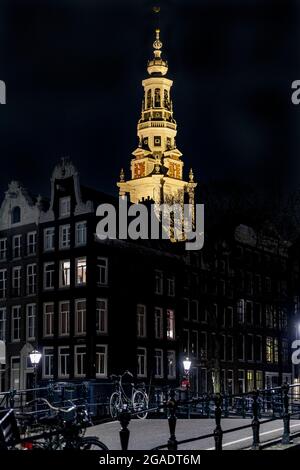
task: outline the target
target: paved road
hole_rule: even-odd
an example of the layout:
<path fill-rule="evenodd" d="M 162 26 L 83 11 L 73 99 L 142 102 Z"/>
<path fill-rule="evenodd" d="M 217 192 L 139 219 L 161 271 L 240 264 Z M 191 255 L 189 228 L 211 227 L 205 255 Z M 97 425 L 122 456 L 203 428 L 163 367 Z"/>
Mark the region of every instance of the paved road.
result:
<path fill-rule="evenodd" d="M 129 425 L 130 434 L 129 447 L 130 450 L 148 450 L 167 442 L 169 436 L 168 427 L 168 423 L 166 419 L 148 419 L 144 420 L 132 420 Z M 216 424 L 213 419 L 178 419 L 176 429 L 176 436 L 178 441 L 198 436 L 212 433 Z M 97 436 L 112 450 L 121 450 L 119 436 L 120 424 L 117 422 L 110 422 L 93 427 L 89 429 L 87 434 Z M 252 428 L 229 433 L 223 435 L 223 446 L 224 450 L 242 449 L 250 446 L 252 442 Z M 282 420 L 278 420 L 268 423 L 262 424 L 260 429 L 261 443 L 275 438 L 281 436 L 283 431 L 283 425 Z M 179 445 L 177 449 L 194 450 L 213 449 L 214 445 L 213 437 Z M 237 418 L 235 419 L 222 419 L 222 426 L 223 430 L 246 425 L 251 423 L 251 420 Z M 291 420 L 291 432 L 300 431 L 300 420 Z"/>

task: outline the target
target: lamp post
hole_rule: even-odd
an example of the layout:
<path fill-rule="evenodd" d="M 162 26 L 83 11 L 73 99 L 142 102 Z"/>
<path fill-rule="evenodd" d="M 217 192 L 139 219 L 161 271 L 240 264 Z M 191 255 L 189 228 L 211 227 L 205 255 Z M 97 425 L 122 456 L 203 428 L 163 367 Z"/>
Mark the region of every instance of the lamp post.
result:
<path fill-rule="evenodd" d="M 42 354 L 37 350 L 33 350 L 29 355 L 30 360 L 32 365 L 34 369 L 34 385 L 33 383 L 34 389 L 34 400 L 36 400 L 37 396 L 36 390 L 37 386 L 37 371 L 40 360 L 42 356 Z M 35 401 L 35 413 L 37 410 L 37 404 Z"/>
<path fill-rule="evenodd" d="M 186 384 L 186 388 L 187 394 L 186 392 L 187 401 L 189 401 L 190 397 L 190 373 L 191 361 L 187 356 L 183 361 L 183 365 L 185 376 Z M 190 405 L 188 402 L 187 409 L 188 419 L 190 419 Z"/>

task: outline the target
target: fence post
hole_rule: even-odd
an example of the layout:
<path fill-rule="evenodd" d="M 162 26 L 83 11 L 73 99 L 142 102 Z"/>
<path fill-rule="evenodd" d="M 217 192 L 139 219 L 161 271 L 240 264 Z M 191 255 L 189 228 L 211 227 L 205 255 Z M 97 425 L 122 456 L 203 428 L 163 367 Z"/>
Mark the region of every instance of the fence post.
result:
<path fill-rule="evenodd" d="M 259 436 L 260 422 L 258 417 L 259 413 L 259 402 L 258 404 L 259 391 L 257 390 L 253 392 L 253 402 L 252 407 L 253 415 L 252 424 L 251 422 L 253 433 L 253 439 L 252 450 L 260 450 L 260 434 Z"/>
<path fill-rule="evenodd" d="M 176 427 L 176 423 L 177 419 L 176 414 L 176 410 L 177 404 L 175 398 L 175 391 L 176 390 L 172 389 L 169 394 L 169 400 L 167 404 L 168 410 L 169 410 L 168 421 L 170 433 L 170 437 L 168 441 L 168 450 L 173 450 L 173 451 L 177 450 L 177 442 L 175 433 Z"/>
<path fill-rule="evenodd" d="M 119 433 L 120 437 L 121 447 L 123 451 L 128 450 L 128 447 L 130 432 L 128 428 L 129 423 L 131 418 L 130 412 L 128 412 L 127 407 L 127 405 L 123 405 L 123 408 L 118 418 L 121 425 L 121 429 Z"/>
<path fill-rule="evenodd" d="M 283 399 L 283 423 L 284 429 L 282 439 L 282 444 L 288 444 L 291 442 L 290 435 L 290 424 L 289 403 L 289 383 L 288 385 L 287 383 L 282 385 Z"/>
<path fill-rule="evenodd" d="M 222 449 L 222 444 L 223 432 L 221 427 L 222 407 L 222 398 L 221 394 L 216 394 L 214 398 L 215 404 L 215 415 L 216 427 L 214 431 L 215 446 L 215 450 L 217 451 L 221 451 Z"/>

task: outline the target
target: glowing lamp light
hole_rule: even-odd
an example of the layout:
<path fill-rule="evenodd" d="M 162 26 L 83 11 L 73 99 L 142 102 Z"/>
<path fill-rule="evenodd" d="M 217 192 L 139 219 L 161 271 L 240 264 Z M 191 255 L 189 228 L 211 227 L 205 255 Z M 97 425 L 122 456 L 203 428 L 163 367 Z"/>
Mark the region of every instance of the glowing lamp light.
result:
<path fill-rule="evenodd" d="M 185 371 L 188 372 L 189 372 L 191 366 L 191 362 L 189 358 L 185 358 L 187 359 L 183 360 L 183 366 Z"/>
<path fill-rule="evenodd" d="M 33 366 L 37 366 L 39 363 L 42 356 L 42 355 L 39 351 L 35 350 L 33 350 L 29 355 L 31 363 Z"/>

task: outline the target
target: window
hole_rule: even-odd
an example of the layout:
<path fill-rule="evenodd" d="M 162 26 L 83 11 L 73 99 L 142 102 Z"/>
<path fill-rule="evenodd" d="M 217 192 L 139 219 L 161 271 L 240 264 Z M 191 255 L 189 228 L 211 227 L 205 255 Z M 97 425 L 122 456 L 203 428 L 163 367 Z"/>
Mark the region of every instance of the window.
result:
<path fill-rule="evenodd" d="M 162 271 L 155 271 L 155 294 L 162 295 L 163 293 L 163 275 Z"/>
<path fill-rule="evenodd" d="M 0 308 L 0 340 L 2 341 L 6 341 L 6 308 Z"/>
<path fill-rule="evenodd" d="M 49 251 L 54 250 L 54 245 L 55 229 L 54 227 L 51 227 L 44 229 L 44 251 Z"/>
<path fill-rule="evenodd" d="M 108 319 L 108 306 L 107 299 L 96 299 L 96 332 L 99 334 L 106 334 L 108 330 L 108 325 L 107 327 Z"/>
<path fill-rule="evenodd" d="M 175 315 L 173 310 L 167 310 L 167 338 L 172 340 L 175 339 Z"/>
<path fill-rule="evenodd" d="M 70 260 L 63 260 L 65 261 L 60 261 L 59 280 L 59 284 L 61 288 L 64 287 L 69 287 L 70 285 Z"/>
<path fill-rule="evenodd" d="M 246 302 L 246 318 L 247 324 L 252 324 L 253 322 L 252 304 L 252 302 L 248 301 L 246 301 Z"/>
<path fill-rule="evenodd" d="M 155 378 L 163 378 L 163 350 L 159 349 L 155 349 L 154 355 L 155 361 Z"/>
<path fill-rule="evenodd" d="M 218 341 L 219 341 L 219 345 L 220 359 L 221 361 L 225 361 L 225 335 L 220 335 Z"/>
<path fill-rule="evenodd" d="M 183 316 L 184 320 L 189 320 L 189 300 L 190 299 L 186 298 L 184 299 L 183 300 Z"/>
<path fill-rule="evenodd" d="M 173 276 L 167 278 L 167 295 L 170 296 L 175 296 L 175 277 Z"/>
<path fill-rule="evenodd" d="M 237 311 L 238 321 L 240 324 L 244 323 L 245 318 L 244 317 L 245 313 L 245 309 L 244 300 L 243 299 L 239 299 L 237 303 Z"/>
<path fill-rule="evenodd" d="M 168 373 L 168 379 L 175 379 L 176 377 L 176 355 L 175 351 L 171 350 L 170 350 L 168 351 L 167 352 Z"/>
<path fill-rule="evenodd" d="M 240 334 L 238 337 L 238 360 L 243 361 L 244 361 L 245 357 L 245 340 L 244 335 Z"/>
<path fill-rule="evenodd" d="M 7 256 L 7 240 L 6 238 L 2 238 L 1 240 L 0 238 L 0 261 L 2 260 L 6 260 Z"/>
<path fill-rule="evenodd" d="M 36 254 L 37 235 L 37 233 L 35 232 L 29 232 L 27 235 L 27 255 L 32 255 Z"/>
<path fill-rule="evenodd" d="M 20 332 L 21 312 L 21 306 L 14 306 L 12 307 L 11 330 L 11 336 L 12 342 L 15 342 L 20 341 Z"/>
<path fill-rule="evenodd" d="M 19 206 L 17 206 L 13 208 L 11 214 L 11 223 L 14 224 L 20 223 L 21 219 L 21 210 Z"/>
<path fill-rule="evenodd" d="M 34 304 L 28 304 L 26 307 L 26 336 L 27 340 L 31 340 L 35 339 L 35 327 L 36 309 L 36 305 Z"/>
<path fill-rule="evenodd" d="M 257 326 L 261 326 L 262 319 L 261 316 L 261 304 L 259 303 L 254 303 L 253 307 L 254 321 L 254 325 Z"/>
<path fill-rule="evenodd" d="M 190 350 L 192 355 L 196 358 L 198 357 L 198 331 L 194 330 L 191 333 L 191 345 Z"/>
<path fill-rule="evenodd" d="M 53 377 L 53 347 L 44 347 L 43 349 L 43 353 L 42 357 L 43 361 L 42 365 L 43 371 L 43 377 L 45 378 L 49 378 Z"/>
<path fill-rule="evenodd" d="M 254 357 L 253 339 L 253 335 L 252 334 L 248 334 L 247 337 L 247 355 L 246 359 L 249 361 L 253 361 Z"/>
<path fill-rule="evenodd" d="M 75 300 L 75 334 L 78 335 L 82 335 L 86 334 L 86 300 L 84 299 L 77 299 L 79 300 Z"/>
<path fill-rule="evenodd" d="M 84 346 L 75 346 L 75 359 L 74 357 L 75 363 L 74 372 L 76 377 L 84 377 L 86 373 L 86 347 Z"/>
<path fill-rule="evenodd" d="M 68 301 L 63 301 L 59 303 L 59 335 L 62 336 L 68 336 L 70 333 L 70 302 Z"/>
<path fill-rule="evenodd" d="M 52 303 L 44 303 L 43 310 L 43 336 L 46 337 L 52 337 L 54 333 L 54 304 Z"/>
<path fill-rule="evenodd" d="M 70 347 L 60 346 L 58 349 L 58 373 L 59 377 L 66 378 L 68 378 L 70 374 Z"/>
<path fill-rule="evenodd" d="M 257 294 L 261 293 L 262 287 L 261 276 L 257 274 L 256 276 L 255 274 L 255 281 L 254 279 L 255 285 L 254 283 L 255 291 Z"/>
<path fill-rule="evenodd" d="M 228 327 L 233 327 L 233 308 L 231 307 L 226 307 L 225 314 L 225 326 Z"/>
<path fill-rule="evenodd" d="M 59 227 L 59 248 L 61 249 L 65 249 L 70 248 L 70 225 L 63 225 Z"/>
<path fill-rule="evenodd" d="M 71 214 L 71 199 L 69 196 L 67 197 L 60 198 L 59 203 L 59 214 L 60 218 L 69 217 Z"/>
<path fill-rule="evenodd" d="M 21 294 L 21 266 L 16 266 L 18 267 L 13 267 L 12 272 L 12 296 L 15 297 L 20 296 Z"/>
<path fill-rule="evenodd" d="M 192 300 L 190 306 L 191 320 L 195 322 L 198 322 L 199 318 L 198 309 L 198 300 Z"/>
<path fill-rule="evenodd" d="M 140 377 L 146 377 L 147 375 L 147 352 L 145 348 L 138 348 L 137 351 L 137 376 Z"/>
<path fill-rule="evenodd" d="M 159 136 L 154 136 L 154 146 L 161 146 L 161 137 Z"/>
<path fill-rule="evenodd" d="M 21 235 L 16 235 L 13 237 L 12 250 L 13 258 L 20 258 L 21 256 Z"/>
<path fill-rule="evenodd" d="M 238 393 L 245 393 L 245 371 L 243 370 L 238 370 Z"/>
<path fill-rule="evenodd" d="M 96 345 L 96 377 L 107 377 L 107 345 Z"/>
<path fill-rule="evenodd" d="M 108 262 L 107 258 L 98 258 L 97 265 L 97 281 L 99 285 L 107 285 L 108 283 Z"/>
<path fill-rule="evenodd" d="M 155 307 L 155 338 L 158 339 L 162 339 L 163 337 L 163 312 L 162 308 Z"/>
<path fill-rule="evenodd" d="M 263 372 L 261 371 L 256 371 L 256 389 L 263 389 Z"/>
<path fill-rule="evenodd" d="M 82 222 L 77 222 L 75 226 L 75 245 L 77 246 L 81 246 L 86 245 L 87 239 L 87 225 L 86 221 L 80 221 Z"/>
<path fill-rule="evenodd" d="M 200 309 L 200 319 L 201 323 L 207 323 L 208 312 L 207 309 L 208 308 L 202 307 Z"/>
<path fill-rule="evenodd" d="M 77 286 L 86 284 L 86 267 L 87 269 L 86 257 L 81 258 L 77 259 L 76 260 L 76 284 Z"/>
<path fill-rule="evenodd" d="M 255 338 L 255 359 L 257 362 L 261 362 L 262 360 L 262 337 L 258 335 Z"/>
<path fill-rule="evenodd" d="M 138 305 L 137 308 L 137 336 L 140 337 L 146 337 L 146 307 L 143 305 Z"/>
<path fill-rule="evenodd" d="M 231 336 L 227 336 L 226 347 L 226 360 L 229 361 L 233 361 L 233 337 Z"/>
<path fill-rule="evenodd" d="M 278 363 L 278 338 L 266 337 L 266 361 L 269 363 Z"/>
<path fill-rule="evenodd" d="M 202 331 L 201 333 L 200 331 L 200 359 L 202 360 L 206 360 L 207 358 L 207 333 Z"/>
<path fill-rule="evenodd" d="M 247 392 L 252 392 L 254 389 L 254 371 L 252 370 L 248 370 L 247 373 Z"/>
<path fill-rule="evenodd" d="M 54 287 L 54 278 L 55 266 L 54 262 L 49 262 L 51 263 L 44 263 L 44 278 L 43 282 L 44 286 L 44 289 L 53 289 Z"/>
<path fill-rule="evenodd" d="M 26 283 L 27 287 L 27 295 L 31 295 L 36 294 L 36 275 L 37 277 L 36 268 L 36 264 L 30 264 L 32 265 L 27 265 L 27 279 Z"/>

